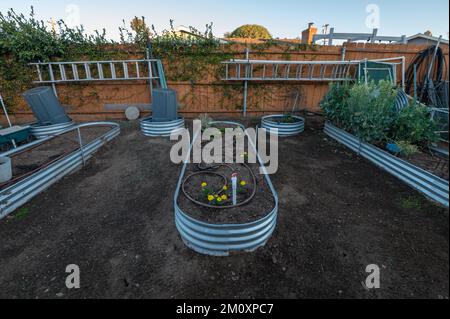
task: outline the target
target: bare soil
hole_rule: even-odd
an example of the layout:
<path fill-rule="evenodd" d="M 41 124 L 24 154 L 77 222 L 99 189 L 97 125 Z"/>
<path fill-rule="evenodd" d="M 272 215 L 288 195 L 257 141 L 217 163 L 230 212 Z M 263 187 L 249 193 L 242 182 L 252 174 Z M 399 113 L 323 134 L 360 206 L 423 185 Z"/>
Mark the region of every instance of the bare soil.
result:
<path fill-rule="evenodd" d="M 263 175 L 260 174 L 258 165 L 249 163 L 248 167 L 254 172 L 256 179 L 256 185 L 253 184 L 251 174 L 241 165 L 233 164 L 233 170 L 239 174 L 239 180 L 243 180 L 247 182 L 247 186 L 243 189 L 244 193 L 238 195 L 238 203 L 242 203 L 248 199 L 256 186 L 256 192 L 255 196 L 248 204 L 238 207 L 226 209 L 210 208 L 206 208 L 192 202 L 181 192 L 178 203 L 183 212 L 200 221 L 215 224 L 242 224 L 256 221 L 266 216 L 273 211 L 275 203 L 273 195 L 266 182 Z M 201 174 L 190 178 L 186 184 L 186 190 L 189 195 L 199 201 L 208 204 L 201 192 L 201 183 L 206 180 L 209 187 L 213 190 L 221 190 L 224 185 L 222 178 L 213 176 L 203 175 L 207 177 L 203 178 Z M 228 176 L 228 185 L 231 185 L 230 179 L 233 172 L 230 168 L 222 167 L 214 172 Z M 194 164 L 190 164 L 186 172 L 186 176 L 197 171 Z M 231 196 L 230 191 L 225 192 L 229 199 L 224 205 L 228 206 L 232 204 L 230 201 Z"/>
<path fill-rule="evenodd" d="M 404 159 L 415 165 L 434 174 L 435 175 L 444 179 L 449 180 L 449 162 L 448 158 L 444 158 L 437 155 L 433 156 L 429 154 L 423 152 L 419 152 L 408 158 Z"/>
<path fill-rule="evenodd" d="M 169 152 L 173 143 L 166 139 L 145 138 L 139 132 L 137 124 L 123 123 L 122 135 L 102 149 L 87 166 L 56 184 L 0 223 L 0 298 L 330 298 L 449 298 L 449 227 L 448 210 L 430 202 L 421 195 L 325 136 L 321 130 L 308 130 L 301 136 L 280 140 L 280 169 L 272 179 L 280 198 L 279 220 L 276 231 L 266 246 L 252 253 L 224 258 L 215 258 L 200 255 L 185 247 L 174 224 L 173 197 L 181 166 L 170 163 Z M 365 269 L 369 264 L 378 264 L 381 270 L 381 290 L 367 290 L 363 284 L 367 276 Z M 68 290 L 65 285 L 66 267 L 71 264 L 79 265 L 81 272 L 81 290 Z"/>
<path fill-rule="evenodd" d="M 237 199 L 237 204 L 251 200 L 243 206 L 227 208 L 221 208 L 217 207 L 213 208 L 203 206 L 190 200 L 180 188 L 180 195 L 178 199 L 179 206 L 183 212 L 200 221 L 215 224 L 241 224 L 253 222 L 261 219 L 271 213 L 275 206 L 275 198 L 264 177 L 259 170 L 260 166 L 259 163 L 247 163 L 244 165 L 236 163 L 235 159 L 244 154 L 238 154 L 234 143 L 228 147 L 233 150 L 233 158 L 226 159 L 226 144 L 224 135 L 222 133 L 222 163 L 230 163 L 212 170 L 208 170 L 201 172 L 200 168 L 209 167 L 205 164 L 199 165 L 191 163 L 187 165 L 186 173 L 182 178 L 184 182 L 184 188 L 188 196 L 200 203 L 215 206 L 216 204 L 211 205 L 203 192 L 202 183 L 206 182 L 209 193 L 228 196 L 227 200 L 222 202 L 222 206 L 232 206 L 231 173 L 238 173 L 238 182 L 245 181 L 246 187 L 239 187 Z M 220 129 L 233 128 L 229 125 L 214 125 Z M 228 186 L 228 190 L 223 192 L 223 186 Z M 256 192 L 253 198 L 251 197 L 256 188 Z M 203 142 L 204 145 L 209 142 Z"/>
<path fill-rule="evenodd" d="M 13 177 L 12 181 L 6 183 L 0 184 L 0 190 L 9 186 L 21 179 L 37 171 L 43 167 L 68 155 L 80 148 L 77 130 L 54 138 L 45 143 L 33 148 L 31 151 L 25 151 L 11 157 L 12 161 L 12 167 Z M 80 129 L 83 146 L 106 133 L 111 128 L 107 127 L 88 127 Z"/>

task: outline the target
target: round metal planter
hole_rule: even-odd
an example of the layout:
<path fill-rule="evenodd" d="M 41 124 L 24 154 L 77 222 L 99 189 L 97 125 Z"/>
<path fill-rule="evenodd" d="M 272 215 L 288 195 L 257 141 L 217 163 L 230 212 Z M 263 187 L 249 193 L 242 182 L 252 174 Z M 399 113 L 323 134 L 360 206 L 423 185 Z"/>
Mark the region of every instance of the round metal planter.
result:
<path fill-rule="evenodd" d="M 241 224 L 211 224 L 195 219 L 182 211 L 178 204 L 178 199 L 180 195 L 182 182 L 183 182 L 193 145 L 195 141 L 201 134 L 194 137 L 190 149 L 189 155 L 185 162 L 180 175 L 177 188 L 174 197 L 175 221 L 177 229 L 182 239 L 186 246 L 198 253 L 211 256 L 225 257 L 237 252 L 252 252 L 265 245 L 271 237 L 277 226 L 278 210 L 279 201 L 277 193 L 266 170 L 263 165 L 260 157 L 258 154 L 258 161 L 264 173 L 264 177 L 274 199 L 274 208 L 270 213 L 261 219 L 249 223 Z M 241 124 L 232 122 L 214 122 L 214 124 L 224 123 L 243 127 L 245 129 Z M 257 148 L 251 142 L 250 147 Z"/>
<path fill-rule="evenodd" d="M 141 120 L 141 130 L 144 135 L 150 137 L 169 137 L 173 133 L 180 131 L 185 128 L 185 122 L 183 118 L 180 118 L 174 121 L 164 122 L 154 122 L 151 117 Z"/>
<path fill-rule="evenodd" d="M 31 134 L 35 136 L 37 139 L 41 139 L 53 136 L 75 125 L 76 124 L 72 121 L 67 123 L 52 125 L 45 126 L 33 125 L 31 128 Z"/>
<path fill-rule="evenodd" d="M 288 137 L 297 135 L 304 132 L 305 128 L 305 119 L 301 117 L 292 115 L 291 117 L 297 121 L 290 123 L 280 123 L 275 120 L 280 119 L 287 117 L 284 115 L 269 115 L 271 116 L 266 116 L 262 118 L 261 124 L 262 128 L 268 130 L 269 132 L 274 129 L 278 129 L 278 135 L 282 137 Z"/>

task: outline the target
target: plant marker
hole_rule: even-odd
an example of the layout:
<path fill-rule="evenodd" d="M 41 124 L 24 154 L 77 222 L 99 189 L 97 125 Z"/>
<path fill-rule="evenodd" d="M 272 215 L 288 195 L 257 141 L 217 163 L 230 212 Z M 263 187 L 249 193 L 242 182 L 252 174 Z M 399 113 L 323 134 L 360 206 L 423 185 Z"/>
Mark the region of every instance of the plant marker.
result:
<path fill-rule="evenodd" d="M 232 198 L 233 206 L 236 206 L 237 204 L 237 189 L 238 175 L 237 173 L 233 173 L 231 178 L 232 186 Z"/>

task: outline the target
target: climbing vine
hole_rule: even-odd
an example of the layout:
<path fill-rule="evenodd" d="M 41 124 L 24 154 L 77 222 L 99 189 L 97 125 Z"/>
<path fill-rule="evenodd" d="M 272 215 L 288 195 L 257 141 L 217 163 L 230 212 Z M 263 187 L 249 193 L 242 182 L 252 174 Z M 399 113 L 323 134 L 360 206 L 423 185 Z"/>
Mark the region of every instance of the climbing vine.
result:
<path fill-rule="evenodd" d="M 152 58 L 161 59 L 164 64 L 166 77 L 169 82 L 189 82 L 192 88 L 180 99 L 187 104 L 199 102 L 200 98 L 196 96 L 199 84 L 212 84 L 214 95 L 219 96 L 219 103 L 238 109 L 242 108 L 242 84 L 222 83 L 223 68 L 222 61 L 237 57 L 242 58 L 244 52 L 233 52 L 234 47 L 233 43 L 225 43 L 213 36 L 213 23 L 206 25 L 204 33 L 192 27 L 184 32 L 177 31 L 173 26 L 174 20 L 170 21 L 169 30 L 157 31 L 153 25 L 148 26 L 144 17 L 133 19 L 129 27 L 125 21 L 119 27 L 120 41 L 116 42 L 107 38 L 105 29 L 87 34 L 82 26 L 71 28 L 63 20 L 57 21 L 55 28 L 49 28 L 45 22 L 36 18 L 33 6 L 28 16 L 11 9 L 4 13 L 0 12 L 0 90 L 12 112 L 17 104 L 21 93 L 31 87 L 34 75 L 28 63 L 37 62 L 91 60 L 112 60 L 132 58 L 145 58 L 149 53 Z M 251 54 L 259 55 L 273 47 L 280 47 L 283 58 L 289 60 L 294 52 L 315 50 L 315 47 L 301 44 L 284 45 L 272 38 L 261 44 L 250 45 Z M 260 100 L 271 94 L 270 90 L 256 87 Z M 83 84 L 84 88 L 90 84 Z"/>

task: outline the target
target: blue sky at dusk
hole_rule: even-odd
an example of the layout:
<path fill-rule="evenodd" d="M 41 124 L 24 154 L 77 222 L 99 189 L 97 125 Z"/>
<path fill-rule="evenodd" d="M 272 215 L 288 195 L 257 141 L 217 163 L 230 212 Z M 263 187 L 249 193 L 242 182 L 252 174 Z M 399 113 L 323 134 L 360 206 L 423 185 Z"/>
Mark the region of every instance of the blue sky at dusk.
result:
<path fill-rule="evenodd" d="M 28 13 L 30 6 L 34 6 L 38 17 L 45 20 L 67 18 L 68 14 L 66 10 L 72 3 L 80 9 L 80 21 L 89 33 L 96 29 L 106 28 L 108 37 L 118 40 L 118 27 L 124 18 L 127 22 L 135 16 L 145 16 L 149 24 L 153 24 L 160 30 L 169 27 L 169 19 L 175 19 L 175 25 L 193 26 L 203 31 L 207 23 L 214 22 L 214 34 L 220 36 L 243 24 L 252 23 L 262 24 L 270 30 L 274 37 L 287 38 L 297 38 L 310 21 L 320 27 L 325 24 L 335 27 L 336 32 L 371 32 L 366 23 L 367 16 L 366 7 L 371 4 L 377 4 L 380 10 L 380 35 L 398 36 L 403 34 L 410 35 L 430 30 L 437 36 L 442 35 L 448 39 L 449 21 L 449 0 L 390 0 L 368 1 L 362 0 L 322 1 L 268 0 L 217 0 L 213 1 L 199 0 L 184 1 L 176 0 L 140 0 L 136 1 L 92 0 L 53 1 L 47 0 L 24 0 L 20 1 L 0 0 L 0 11 L 4 13 L 10 6 L 18 12 Z"/>

